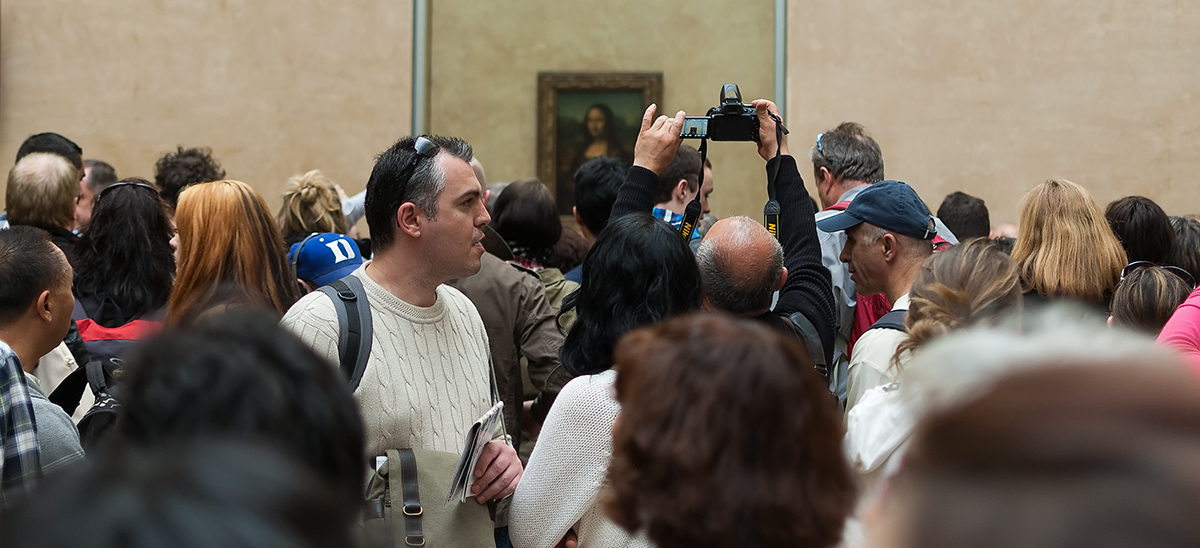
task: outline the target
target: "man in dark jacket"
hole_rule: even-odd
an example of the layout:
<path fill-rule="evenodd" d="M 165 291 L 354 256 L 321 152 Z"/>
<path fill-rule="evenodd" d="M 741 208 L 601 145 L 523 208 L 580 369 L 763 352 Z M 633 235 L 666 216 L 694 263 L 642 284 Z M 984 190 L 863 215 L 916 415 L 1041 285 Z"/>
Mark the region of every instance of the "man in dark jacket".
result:
<path fill-rule="evenodd" d="M 786 140 L 777 140 L 776 123 L 771 115 L 779 116 L 776 106 L 766 99 L 752 102 L 755 107 L 759 126 L 758 152 L 766 161 L 768 178 L 776 173 L 777 200 L 780 206 L 778 242 L 773 242 L 768 231 L 747 217 L 719 220 L 706 235 L 697 253 L 703 285 L 705 307 L 761 320 L 800 337 L 819 367 L 831 361 L 835 320 L 829 272 L 822 264 L 812 205 L 794 159 L 788 151 Z M 680 111 L 673 120 L 663 115 L 654 121 L 654 106 L 646 110 L 634 155 L 634 166 L 630 169 L 612 212 L 612 218 L 635 212 L 647 212 L 652 208 L 658 173 L 669 165 L 683 140 L 679 134 L 686 113 Z M 776 306 L 771 307 L 771 296 L 778 289 Z"/>

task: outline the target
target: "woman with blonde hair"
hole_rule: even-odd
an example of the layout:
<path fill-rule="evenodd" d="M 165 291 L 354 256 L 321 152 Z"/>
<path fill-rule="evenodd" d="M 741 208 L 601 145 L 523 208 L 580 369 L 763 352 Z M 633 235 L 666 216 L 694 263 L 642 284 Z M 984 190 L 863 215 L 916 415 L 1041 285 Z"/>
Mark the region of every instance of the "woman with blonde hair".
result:
<path fill-rule="evenodd" d="M 1126 262 L 1126 253 L 1110 227 L 1104 215 L 1089 193 L 1082 186 L 1064 179 L 1051 179 L 1029 191 L 1023 200 L 1020 220 L 1021 232 L 1012 253 L 1013 260 L 1017 263 L 1023 288 L 1027 298 L 1035 302 L 1051 299 L 1072 299 L 1107 309 Z"/>
<path fill-rule="evenodd" d="M 283 203 L 277 215 L 277 221 L 285 242 L 289 244 L 299 241 L 311 233 L 330 233 L 347 234 L 349 229 L 336 184 L 318 170 L 311 170 L 304 174 L 291 177 L 283 194 Z"/>
<path fill-rule="evenodd" d="M 914 280 L 910 293 L 910 305 L 905 321 L 909 337 L 900 344 L 892 366 L 902 370 L 915 352 L 932 341 L 952 332 L 980 325 L 992 325 L 1021 310 L 1023 298 L 1016 263 L 993 242 L 985 239 L 973 239 L 933 255 L 923 263 Z M 864 494 L 871 494 L 879 480 L 892 475 L 898 468 L 916 419 L 901 401 L 905 376 L 901 370 L 898 382 L 868 390 L 848 415 L 845 448 Z"/>
<path fill-rule="evenodd" d="M 176 247 L 177 273 L 167 312 L 167 324 L 189 323 L 205 312 L 217 306 L 233 304 L 253 304 L 283 315 L 298 297 L 297 284 L 289 271 L 284 243 L 261 195 L 245 183 L 232 179 L 192 185 L 180 194 L 176 211 L 177 235 L 172 241 Z"/>

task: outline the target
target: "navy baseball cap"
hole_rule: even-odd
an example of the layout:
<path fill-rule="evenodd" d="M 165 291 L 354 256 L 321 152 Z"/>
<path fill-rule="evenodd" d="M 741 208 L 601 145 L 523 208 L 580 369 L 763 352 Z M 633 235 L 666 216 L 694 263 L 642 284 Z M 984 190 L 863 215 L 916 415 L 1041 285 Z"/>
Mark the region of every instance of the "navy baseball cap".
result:
<path fill-rule="evenodd" d="M 295 267 L 297 278 L 322 286 L 347 276 L 364 262 L 358 247 L 354 240 L 342 234 L 332 233 L 313 234 L 292 245 L 288 254 L 288 259 Z"/>
<path fill-rule="evenodd" d="M 928 209 L 913 189 L 903 182 L 889 180 L 873 184 L 856 195 L 845 210 L 818 221 L 817 227 L 826 232 L 832 232 L 845 230 L 865 222 L 889 231 L 920 239 L 931 240 L 936 236 L 936 226 Z"/>

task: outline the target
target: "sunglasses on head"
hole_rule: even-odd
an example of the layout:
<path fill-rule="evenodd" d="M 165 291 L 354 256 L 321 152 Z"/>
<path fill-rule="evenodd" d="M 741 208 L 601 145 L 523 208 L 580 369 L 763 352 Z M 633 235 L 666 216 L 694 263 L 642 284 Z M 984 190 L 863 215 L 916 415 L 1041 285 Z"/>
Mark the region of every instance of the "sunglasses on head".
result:
<path fill-rule="evenodd" d="M 415 153 L 402 171 L 399 177 L 400 183 L 399 196 L 404 197 L 408 183 L 419 164 L 422 159 L 432 159 L 440 151 L 440 146 L 424 136 L 418 136 L 414 144 L 414 149 Z M 397 226 L 399 222 L 397 219 Z"/>
<path fill-rule="evenodd" d="M 403 196 L 405 190 L 409 180 L 422 159 L 431 159 L 440 151 L 440 146 L 424 136 L 418 136 L 414 144 L 415 153 L 402 171 L 399 177 L 401 181 L 401 190 L 400 195 Z"/>
<path fill-rule="evenodd" d="M 829 164 L 831 166 L 833 165 L 832 161 L 825 154 L 823 150 L 822 138 L 826 132 L 822 132 L 817 135 L 816 140 L 816 150 Z"/>
<path fill-rule="evenodd" d="M 159 193 L 158 189 L 151 185 L 139 182 L 125 181 L 127 182 L 121 182 L 115 183 L 104 188 L 96 195 L 96 201 L 98 201 L 109 191 L 117 187 L 130 186 L 140 187 L 148 190 L 152 192 L 157 196 Z"/>
<path fill-rule="evenodd" d="M 1126 277 L 1132 272 L 1144 267 L 1154 267 L 1163 269 L 1174 274 L 1186 282 L 1189 286 L 1194 288 L 1196 284 L 1192 275 L 1182 268 L 1175 266 L 1161 266 L 1148 261 L 1135 261 L 1130 263 L 1122 270 L 1120 281 L 1123 282 Z"/>

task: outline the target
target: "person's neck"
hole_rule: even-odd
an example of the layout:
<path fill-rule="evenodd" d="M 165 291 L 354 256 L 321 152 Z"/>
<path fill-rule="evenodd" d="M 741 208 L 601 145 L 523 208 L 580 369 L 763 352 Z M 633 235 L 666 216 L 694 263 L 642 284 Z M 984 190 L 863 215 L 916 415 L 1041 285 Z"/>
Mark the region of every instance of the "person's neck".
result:
<path fill-rule="evenodd" d="M 408 258 L 413 256 L 393 247 L 383 251 L 377 252 L 365 268 L 365 272 L 373 281 L 398 298 L 414 306 L 427 307 L 434 305 L 436 301 L 436 289 L 444 280 L 435 281 L 428 271 L 422 267 L 421 261 L 415 261 Z"/>
<path fill-rule="evenodd" d="M 656 208 L 665 209 L 679 215 L 683 215 L 686 208 L 686 203 L 682 203 L 677 200 L 673 200 L 670 202 L 660 203 L 655 205 Z"/>
<path fill-rule="evenodd" d="M 914 280 L 921 267 L 922 261 L 912 261 L 901 266 L 898 265 L 899 270 L 896 275 L 890 280 L 885 291 L 885 295 L 889 302 L 894 306 L 897 300 L 910 291 Z"/>
<path fill-rule="evenodd" d="M 838 203 L 844 200 L 845 194 L 851 190 L 860 187 L 868 186 L 870 184 L 863 181 L 853 180 L 843 181 L 839 183 L 840 187 L 840 191 L 836 200 L 834 200 L 834 204 Z"/>
<path fill-rule="evenodd" d="M 21 329 L 19 325 L 11 325 L 0 329 L 0 339 L 12 349 L 17 356 L 25 373 L 31 373 L 37 365 L 40 357 L 47 352 L 38 352 L 36 334 L 32 333 L 25 329 Z"/>

